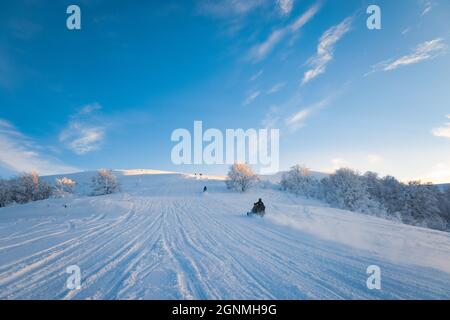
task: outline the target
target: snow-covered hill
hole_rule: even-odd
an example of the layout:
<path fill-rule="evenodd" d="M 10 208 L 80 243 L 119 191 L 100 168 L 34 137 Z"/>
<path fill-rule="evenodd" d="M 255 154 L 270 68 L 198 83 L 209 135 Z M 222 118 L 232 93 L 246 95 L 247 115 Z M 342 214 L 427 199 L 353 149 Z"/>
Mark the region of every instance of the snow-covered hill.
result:
<path fill-rule="evenodd" d="M 396 299 L 450 299 L 450 234 L 396 223 L 351 212 L 330 208 L 322 203 L 298 198 L 271 188 L 253 190 L 244 194 L 227 191 L 221 177 L 206 177 L 148 170 L 122 170 L 116 172 L 122 185 L 123 193 L 97 197 L 88 197 L 91 171 L 68 176 L 80 182 L 77 191 L 83 195 L 62 199 L 53 199 L 0 209 L 0 299 L 40 298 L 45 299 L 273 299 L 369 299 L 375 298 Z M 66 289 L 66 267 L 77 264 L 82 270 L 82 289 L 73 291 Z M 369 290 L 366 285 L 368 265 L 377 265 L 381 268 L 382 290 Z M 260 196 L 268 207 L 265 219 L 245 217 L 245 213 Z M 203 194 L 202 189 L 205 184 L 210 192 Z"/>

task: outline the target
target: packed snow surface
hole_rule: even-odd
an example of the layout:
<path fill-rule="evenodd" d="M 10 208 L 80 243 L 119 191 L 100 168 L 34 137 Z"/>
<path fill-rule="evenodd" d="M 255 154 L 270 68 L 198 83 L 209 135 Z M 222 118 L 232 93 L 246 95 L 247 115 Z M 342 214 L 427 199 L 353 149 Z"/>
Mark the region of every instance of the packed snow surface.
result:
<path fill-rule="evenodd" d="M 360 214 L 331 208 L 320 202 L 299 198 L 266 185 L 266 189 L 254 189 L 244 194 L 228 191 L 220 177 L 205 177 L 150 170 L 119 170 L 114 173 L 119 177 L 123 191 L 115 195 L 88 197 L 91 172 L 69 175 L 78 182 L 77 196 L 0 208 L 0 299 L 406 299 L 450 299 L 450 234 L 406 225 Z M 66 268 L 72 265 L 80 266 L 82 276 L 80 290 L 69 290 L 66 286 L 67 277 Z M 374 264 L 381 268 L 381 290 L 368 290 L 366 268 Z M 245 216 L 259 197 L 268 207 L 265 218 Z M 209 188 L 206 194 L 201 191 L 205 185 Z"/>

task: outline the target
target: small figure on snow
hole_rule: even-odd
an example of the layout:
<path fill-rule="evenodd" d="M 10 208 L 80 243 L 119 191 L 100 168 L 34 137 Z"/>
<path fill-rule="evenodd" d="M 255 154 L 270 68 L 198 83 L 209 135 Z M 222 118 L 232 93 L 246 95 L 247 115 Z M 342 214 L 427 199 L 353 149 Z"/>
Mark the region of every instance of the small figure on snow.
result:
<path fill-rule="evenodd" d="M 259 198 L 258 202 L 254 203 L 254 205 L 251 212 L 247 213 L 247 215 L 251 215 L 253 214 L 260 215 L 262 218 L 265 214 L 265 207 L 264 203 L 263 203 L 261 198 Z"/>
<path fill-rule="evenodd" d="M 207 188 L 208 187 L 204 186 L 203 191 L 204 193 L 207 192 Z"/>

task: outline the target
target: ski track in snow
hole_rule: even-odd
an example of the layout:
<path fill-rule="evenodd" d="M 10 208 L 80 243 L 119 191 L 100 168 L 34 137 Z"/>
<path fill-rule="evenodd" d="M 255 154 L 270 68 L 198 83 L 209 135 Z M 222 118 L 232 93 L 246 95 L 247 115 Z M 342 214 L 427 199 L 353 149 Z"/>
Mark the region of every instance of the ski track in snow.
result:
<path fill-rule="evenodd" d="M 404 232 L 405 237 L 418 234 L 420 239 L 436 249 L 436 267 L 411 260 L 393 259 L 394 254 L 382 254 L 387 241 L 368 238 L 377 244 L 374 250 L 342 241 L 333 241 L 333 236 L 303 228 L 312 218 L 329 219 L 329 214 L 339 215 L 341 211 L 270 189 L 255 190 L 245 194 L 231 193 L 225 189 L 223 181 L 200 181 L 186 176 L 174 174 L 120 176 L 125 193 L 99 197 L 79 197 L 46 201 L 0 209 L 0 299 L 409 299 L 450 299 L 450 275 L 444 261 L 450 262 L 450 237 L 444 233 L 401 225 L 379 219 L 346 212 L 337 223 L 332 222 L 335 232 L 345 235 L 348 231 L 348 221 L 361 219 L 369 231 L 383 235 Z M 66 286 L 66 267 L 77 264 L 82 270 L 82 290 L 68 290 Z M 382 290 L 368 290 L 366 268 L 374 264 L 380 266 L 382 271 Z M 249 218 L 244 215 L 260 195 L 269 207 L 266 218 Z M 201 194 L 203 185 L 208 185 L 209 193 Z M 421 254 L 413 251 L 405 252 L 405 256 Z M 290 219 L 296 223 L 285 223 L 286 216 Z M 62 203 L 69 203 L 68 208 L 63 208 Z M 408 250 L 416 250 L 411 245 Z"/>

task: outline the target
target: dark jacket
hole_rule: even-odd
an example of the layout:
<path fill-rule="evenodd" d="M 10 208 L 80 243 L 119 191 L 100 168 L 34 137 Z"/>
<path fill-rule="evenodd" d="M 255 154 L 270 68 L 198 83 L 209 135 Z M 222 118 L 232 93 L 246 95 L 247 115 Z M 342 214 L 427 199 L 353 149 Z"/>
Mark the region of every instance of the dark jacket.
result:
<path fill-rule="evenodd" d="M 254 203 L 254 205 L 252 211 L 252 212 L 257 213 L 263 212 L 265 211 L 265 207 L 264 203 L 260 200 L 258 202 Z"/>

